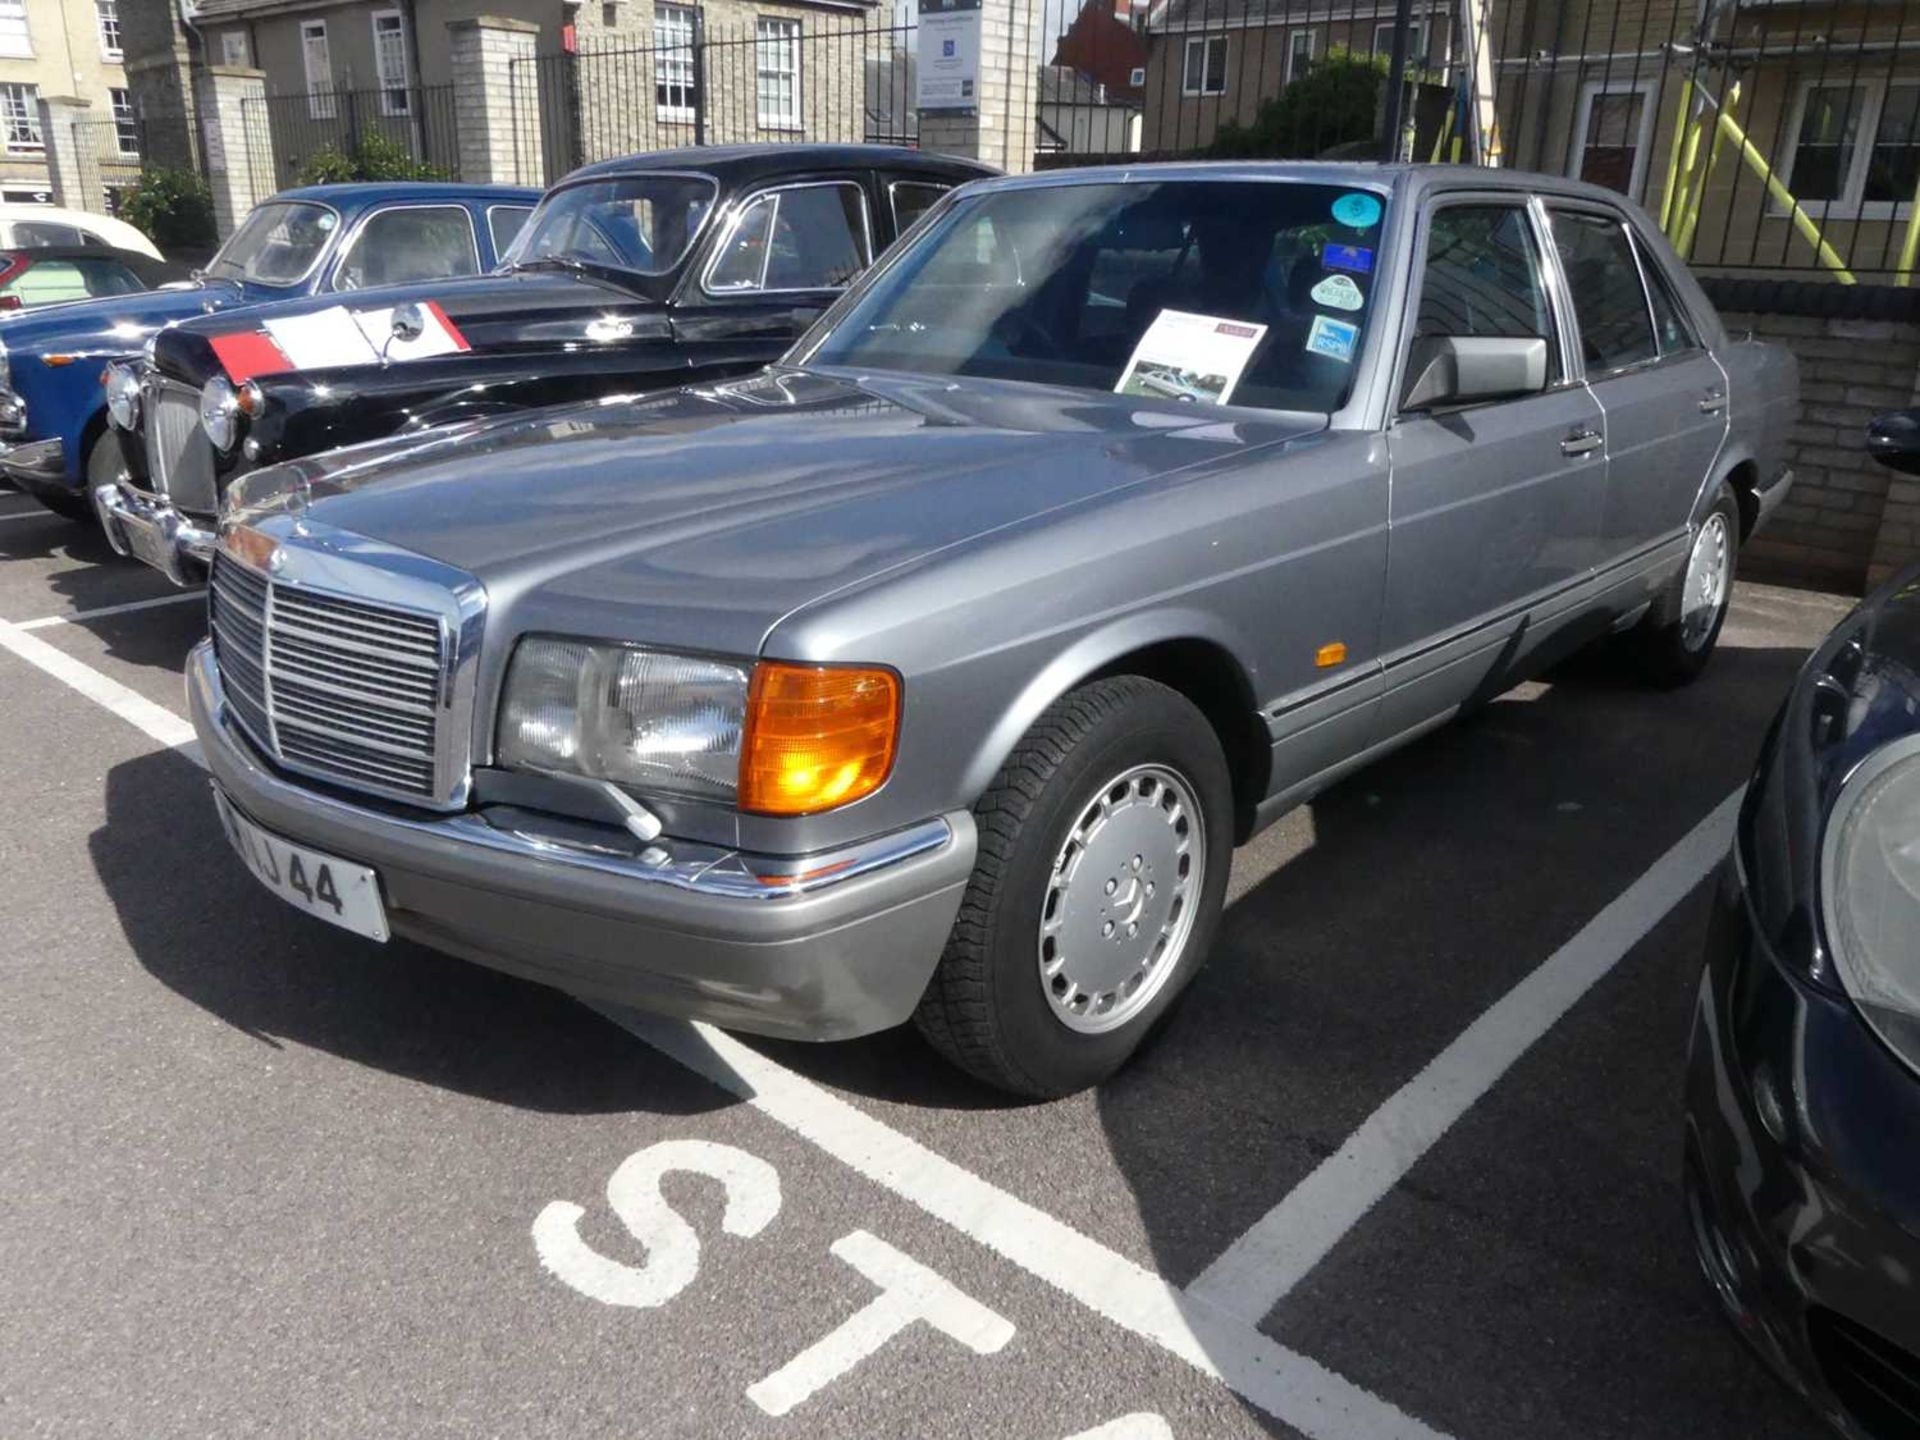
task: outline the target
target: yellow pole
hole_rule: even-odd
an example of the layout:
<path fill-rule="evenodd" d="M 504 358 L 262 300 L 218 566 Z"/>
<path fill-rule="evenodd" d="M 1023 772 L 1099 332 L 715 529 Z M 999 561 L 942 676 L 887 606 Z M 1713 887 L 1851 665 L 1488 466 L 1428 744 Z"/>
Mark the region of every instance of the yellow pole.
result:
<path fill-rule="evenodd" d="M 1681 163 L 1679 190 L 1675 197 L 1670 227 L 1667 232 L 1670 239 L 1676 239 L 1681 228 L 1694 184 L 1694 173 L 1698 163 L 1700 142 L 1705 126 L 1704 106 L 1701 113 L 1688 124 Z"/>
<path fill-rule="evenodd" d="M 1660 216 L 1660 225 L 1663 233 L 1667 232 L 1675 196 L 1679 162 L 1694 83 L 1690 72 L 1681 89 L 1679 105 L 1676 111 L 1675 128 L 1665 180 Z"/>
<path fill-rule="evenodd" d="M 1916 185 L 1915 196 L 1910 208 L 1910 215 L 1900 256 L 1897 284 L 1902 287 L 1910 286 L 1917 259 L 1920 255 L 1920 185 Z"/>
<path fill-rule="evenodd" d="M 1716 125 L 1708 153 L 1705 172 L 1697 186 L 1690 186 L 1679 238 L 1675 243 L 1676 250 L 1684 258 L 1690 258 L 1691 248 L 1703 206 L 1705 192 L 1716 167 L 1725 135 L 1724 129 Z M 1725 96 L 1721 108 L 1721 114 L 1730 119 L 1736 114 L 1741 91 L 1740 82 L 1735 82 Z"/>
<path fill-rule="evenodd" d="M 1828 243 L 1813 220 L 1776 176 L 1764 155 L 1751 143 L 1735 121 L 1722 111 L 1718 117 L 1718 126 L 1725 131 L 1729 139 L 1740 146 L 1743 158 L 1765 184 L 1769 195 L 1778 205 L 1789 210 L 1791 221 L 1796 231 L 1815 249 L 1821 264 L 1834 271 L 1836 279 L 1843 284 L 1851 285 L 1857 282 L 1838 254 Z"/>

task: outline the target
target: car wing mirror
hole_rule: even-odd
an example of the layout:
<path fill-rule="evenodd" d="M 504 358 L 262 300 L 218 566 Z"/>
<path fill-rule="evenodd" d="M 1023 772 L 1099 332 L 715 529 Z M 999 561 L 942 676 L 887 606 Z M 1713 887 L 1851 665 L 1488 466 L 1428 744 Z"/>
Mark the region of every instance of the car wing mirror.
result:
<path fill-rule="evenodd" d="M 416 303 L 409 302 L 395 307 L 391 314 L 389 338 L 381 347 L 380 360 L 383 366 L 388 363 L 388 351 L 394 343 L 410 343 L 419 339 L 425 330 L 425 316 L 420 306 Z"/>
<path fill-rule="evenodd" d="M 1881 464 L 1903 473 L 1920 475 L 1920 408 L 1886 412 L 1874 417 L 1869 423 L 1866 436 L 1868 453 Z"/>
<path fill-rule="evenodd" d="M 1415 338 L 1410 352 L 1409 381 L 1402 410 L 1423 410 L 1445 405 L 1533 394 L 1545 390 L 1547 379 L 1547 340 L 1537 337 L 1491 337 L 1425 336 Z"/>

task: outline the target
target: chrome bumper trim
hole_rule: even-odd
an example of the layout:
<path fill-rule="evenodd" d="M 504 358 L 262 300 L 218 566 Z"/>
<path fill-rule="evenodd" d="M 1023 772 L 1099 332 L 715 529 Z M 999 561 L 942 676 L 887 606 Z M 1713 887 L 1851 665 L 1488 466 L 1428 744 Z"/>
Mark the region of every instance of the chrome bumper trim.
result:
<path fill-rule="evenodd" d="M 0 470 L 15 478 L 28 482 L 63 482 L 65 474 L 63 443 L 58 437 L 46 440 L 14 445 L 0 456 Z"/>
<path fill-rule="evenodd" d="M 118 554 L 135 558 L 156 568 L 177 586 L 188 587 L 203 583 L 217 544 L 217 533 L 186 518 L 163 498 L 146 496 L 124 485 L 109 482 L 92 490 L 93 507 L 109 543 Z"/>

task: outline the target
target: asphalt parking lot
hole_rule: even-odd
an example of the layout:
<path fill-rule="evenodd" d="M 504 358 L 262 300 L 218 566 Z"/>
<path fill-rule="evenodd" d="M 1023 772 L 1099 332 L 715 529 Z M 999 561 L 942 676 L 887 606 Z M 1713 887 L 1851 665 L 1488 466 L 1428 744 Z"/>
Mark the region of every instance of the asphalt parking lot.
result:
<path fill-rule="evenodd" d="M 0 837 L 0 1277 L 0 1435 L 61 1435 L 1182 1437 L 1796 1437 L 1820 1432 L 1713 1313 L 1690 1256 L 1677 1184 L 1683 1044 L 1704 932 L 1706 877 L 1726 845 L 1733 796 L 1801 656 L 1849 606 L 1844 599 L 1743 585 L 1710 671 L 1685 692 L 1652 694 L 1579 661 L 1348 781 L 1240 852 L 1216 956 L 1154 1048 L 1104 1090 L 1047 1106 L 1014 1106 L 945 1069 L 910 1031 L 826 1049 L 764 1042 L 608 1011 L 408 946 L 365 943 L 294 915 L 252 882 L 226 847 L 183 724 L 180 667 L 204 625 L 201 605 L 20 496 L 0 493 L 0 790 L 10 802 Z"/>

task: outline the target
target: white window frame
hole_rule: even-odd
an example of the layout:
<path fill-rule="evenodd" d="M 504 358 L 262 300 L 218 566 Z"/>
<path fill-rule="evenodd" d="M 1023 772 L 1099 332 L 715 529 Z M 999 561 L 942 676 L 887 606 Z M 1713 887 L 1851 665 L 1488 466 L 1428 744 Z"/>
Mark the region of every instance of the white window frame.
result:
<path fill-rule="evenodd" d="M 374 10 L 370 16 L 376 82 L 380 92 L 381 114 L 388 117 L 407 117 L 412 115 L 412 89 L 411 82 L 412 60 L 403 15 L 399 9 Z M 396 36 L 398 41 L 399 76 L 396 80 L 385 75 L 382 20 L 392 20 L 392 29 L 386 33 Z"/>
<path fill-rule="evenodd" d="M 331 65 L 330 43 L 325 19 L 301 21 L 299 31 L 304 76 L 307 82 L 309 119 L 337 119 L 338 110 Z M 315 74 L 314 55 L 309 41 L 317 39 L 321 42 L 324 63 L 320 74 Z"/>
<path fill-rule="evenodd" d="M 655 3 L 653 24 L 655 81 L 655 114 L 657 122 L 682 124 L 694 122 L 697 106 L 660 104 L 658 94 L 661 87 L 682 89 L 690 96 L 697 97 L 699 80 L 694 42 L 697 23 L 695 5 Z"/>
<path fill-rule="evenodd" d="M 1790 194 L 1794 190 L 1793 178 L 1807 102 L 1815 89 L 1852 89 L 1864 93 L 1853 154 L 1840 197 L 1831 201 L 1801 198 L 1799 204 L 1817 221 L 1828 219 L 1895 220 L 1908 219 L 1913 209 L 1911 201 L 1865 201 L 1862 196 L 1889 84 L 1920 87 L 1920 76 L 1878 76 L 1846 81 L 1816 78 L 1805 80 L 1797 89 L 1786 135 L 1787 150 L 1779 175 Z M 1768 217 L 1785 217 L 1790 212 L 1769 197 Z"/>
<path fill-rule="evenodd" d="M 109 91 L 110 110 L 114 121 L 117 152 L 122 157 L 139 158 L 139 141 L 138 118 L 129 88 L 111 87 Z"/>
<path fill-rule="evenodd" d="M 10 36 L 4 31 L 0 31 L 0 56 L 16 58 L 33 58 L 35 54 L 32 41 L 30 21 L 25 0 L 0 0 L 0 18 L 9 19 L 17 18 L 19 28 L 17 38 Z"/>
<path fill-rule="evenodd" d="M 123 58 L 122 32 L 118 9 L 118 0 L 95 0 L 96 20 L 103 60 L 118 64 Z"/>
<path fill-rule="evenodd" d="M 802 28 L 799 19 L 783 16 L 757 16 L 755 24 L 755 87 L 757 124 L 759 129 L 796 132 L 803 128 L 802 75 Z M 763 78 L 792 79 L 791 108 L 785 113 L 768 109 L 761 83 Z M 790 72 L 766 68 L 769 54 L 777 64 L 783 57 L 791 60 Z"/>
<path fill-rule="evenodd" d="M 0 127 L 4 127 L 4 151 L 11 154 L 44 154 L 44 139 L 39 128 L 38 103 L 38 87 L 33 84 L 14 82 L 0 83 Z M 18 112 L 21 129 L 32 138 L 16 141 L 12 132 L 16 122 L 13 102 L 17 96 L 24 107 Z"/>
<path fill-rule="evenodd" d="M 1428 16 L 1422 15 L 1411 20 L 1407 62 L 1424 69 L 1428 64 Z M 1390 56 L 1392 52 L 1393 32 L 1397 24 L 1396 20 L 1376 22 L 1373 33 L 1373 54 Z"/>
<path fill-rule="evenodd" d="M 1215 32 L 1187 37 L 1182 50 L 1181 94 L 1185 97 L 1216 97 L 1226 94 L 1230 77 L 1231 59 L 1228 33 Z M 1212 49 L 1216 45 L 1222 48 L 1223 58 L 1220 89 L 1206 89 L 1206 81 Z M 1196 46 L 1201 47 L 1200 88 L 1189 88 L 1188 79 L 1191 69 L 1189 59 Z"/>
<path fill-rule="evenodd" d="M 1635 151 L 1627 195 L 1642 196 L 1653 135 L 1653 125 L 1658 107 L 1655 99 L 1656 79 L 1649 77 L 1641 80 L 1592 80 L 1583 85 L 1578 101 L 1574 129 L 1575 144 L 1566 169 L 1569 178 L 1580 179 L 1595 98 L 1600 95 L 1638 93 L 1643 99 L 1638 129 L 1633 142 Z"/>
<path fill-rule="evenodd" d="M 231 67 L 248 67 L 251 63 L 251 51 L 248 34 L 243 30 L 236 29 L 223 32 L 221 36 L 222 60 L 225 65 Z"/>
<path fill-rule="evenodd" d="M 1291 84 L 1311 69 L 1316 57 L 1317 35 L 1312 29 L 1297 29 L 1289 34 L 1285 77 L 1284 84 Z M 1304 51 L 1301 43 L 1304 39 Z"/>

